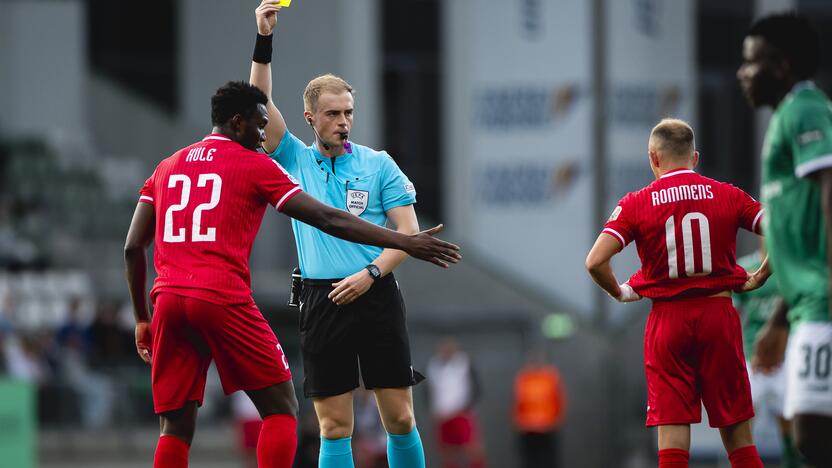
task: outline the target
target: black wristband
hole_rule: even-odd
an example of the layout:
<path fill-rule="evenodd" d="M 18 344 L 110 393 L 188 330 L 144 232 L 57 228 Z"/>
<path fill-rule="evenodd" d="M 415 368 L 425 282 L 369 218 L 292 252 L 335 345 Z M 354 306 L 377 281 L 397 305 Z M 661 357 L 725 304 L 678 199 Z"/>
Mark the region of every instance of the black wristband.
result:
<path fill-rule="evenodd" d="M 272 45 L 272 41 L 273 35 L 263 36 L 258 33 L 257 36 L 253 56 L 253 61 L 262 64 L 269 64 L 272 59 L 272 54 L 273 50 Z"/>

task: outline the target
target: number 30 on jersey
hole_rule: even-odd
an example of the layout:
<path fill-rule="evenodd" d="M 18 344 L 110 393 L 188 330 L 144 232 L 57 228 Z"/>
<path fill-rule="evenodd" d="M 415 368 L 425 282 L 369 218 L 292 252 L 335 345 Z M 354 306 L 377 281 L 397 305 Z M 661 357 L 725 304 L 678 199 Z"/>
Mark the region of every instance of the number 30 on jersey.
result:
<path fill-rule="evenodd" d="M 208 227 L 202 228 L 202 213 L 214 209 L 218 204 L 220 200 L 222 181 L 218 173 L 199 174 L 196 187 L 207 187 L 208 182 L 211 182 L 211 196 L 209 202 L 198 205 L 194 210 L 192 218 L 191 242 L 216 242 L 216 227 Z M 169 179 L 167 186 L 170 190 L 182 184 L 181 196 L 178 204 L 172 204 L 165 213 L 163 242 L 181 243 L 186 241 L 186 227 L 177 228 L 174 234 L 173 217 L 174 213 L 185 209 L 188 205 L 192 183 L 190 177 L 182 174 L 172 174 Z"/>

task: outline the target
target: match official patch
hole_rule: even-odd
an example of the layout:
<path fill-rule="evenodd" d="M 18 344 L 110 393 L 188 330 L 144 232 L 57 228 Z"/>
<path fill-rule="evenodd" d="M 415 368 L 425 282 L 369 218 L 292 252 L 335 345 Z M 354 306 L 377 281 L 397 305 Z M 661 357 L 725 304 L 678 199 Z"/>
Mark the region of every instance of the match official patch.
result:
<path fill-rule="evenodd" d="M 404 190 L 409 193 L 411 193 L 415 192 L 415 187 L 413 183 L 412 183 L 409 182 L 404 185 Z"/>
<path fill-rule="evenodd" d="M 359 216 L 366 210 L 368 203 L 369 195 L 369 191 L 347 189 L 347 200 L 346 200 L 348 211 L 354 215 Z"/>
<path fill-rule="evenodd" d="M 814 130 L 805 132 L 799 135 L 798 138 L 799 143 L 802 145 L 810 144 L 811 143 L 822 140 L 824 136 L 822 131 L 818 129 L 819 130 Z"/>
<path fill-rule="evenodd" d="M 622 208 L 619 204 L 614 210 L 610 216 L 608 220 L 608 222 L 614 221 L 617 220 L 622 210 Z"/>

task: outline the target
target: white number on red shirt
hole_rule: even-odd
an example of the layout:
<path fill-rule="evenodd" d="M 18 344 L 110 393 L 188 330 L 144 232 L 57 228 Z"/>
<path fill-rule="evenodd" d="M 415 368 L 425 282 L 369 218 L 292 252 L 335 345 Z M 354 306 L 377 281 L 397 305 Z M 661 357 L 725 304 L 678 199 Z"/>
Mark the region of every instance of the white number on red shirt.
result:
<path fill-rule="evenodd" d="M 709 221 L 703 213 L 692 212 L 685 215 L 682 219 L 682 235 L 685 270 L 686 276 L 702 276 L 709 275 L 712 271 L 712 263 Z M 669 278 L 674 279 L 679 278 L 679 269 L 677 257 L 677 249 L 675 223 L 674 215 L 665 222 L 666 242 L 668 257 Z M 693 236 L 692 223 L 693 219 L 698 221 L 701 247 L 701 259 L 702 271 L 698 272 L 695 271 Z"/>
<path fill-rule="evenodd" d="M 209 174 L 200 174 L 197 183 L 197 187 L 206 187 L 208 182 L 211 181 L 211 197 L 209 202 L 198 205 L 194 210 L 191 237 L 192 242 L 212 242 L 216 240 L 216 227 L 207 227 L 203 234 L 201 221 L 203 212 L 214 209 L 218 204 L 220 200 L 222 181 L 219 175 L 211 173 Z M 182 185 L 180 203 L 171 205 L 166 212 L 165 218 L 163 242 L 178 243 L 185 242 L 186 236 L 186 227 L 176 229 L 178 234 L 174 234 L 173 219 L 173 214 L 184 209 L 188 204 L 190 198 L 191 180 L 188 176 L 181 174 L 173 174 L 169 179 L 167 188 L 175 188 L 181 181 Z"/>
<path fill-rule="evenodd" d="M 192 240 L 195 242 L 205 241 L 212 242 L 216 240 L 216 227 L 208 227 L 206 234 L 201 234 L 201 224 L 202 212 L 210 210 L 214 208 L 218 205 L 220 197 L 222 181 L 219 175 L 211 173 L 212 174 L 200 174 L 198 180 L 197 187 L 205 187 L 208 181 L 212 181 L 212 187 L 211 198 L 209 202 L 198 205 L 193 214 L 193 223 Z"/>

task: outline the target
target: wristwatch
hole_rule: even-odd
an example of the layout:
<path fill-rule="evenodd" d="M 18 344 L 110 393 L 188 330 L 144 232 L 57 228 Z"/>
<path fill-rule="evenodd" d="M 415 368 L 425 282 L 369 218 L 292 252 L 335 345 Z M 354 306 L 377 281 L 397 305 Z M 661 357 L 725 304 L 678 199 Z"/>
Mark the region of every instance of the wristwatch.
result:
<path fill-rule="evenodd" d="M 365 268 L 370 274 L 370 275 L 374 281 L 380 279 L 382 275 L 381 276 L 381 271 L 378 266 L 377 266 L 373 264 L 368 264 Z"/>

